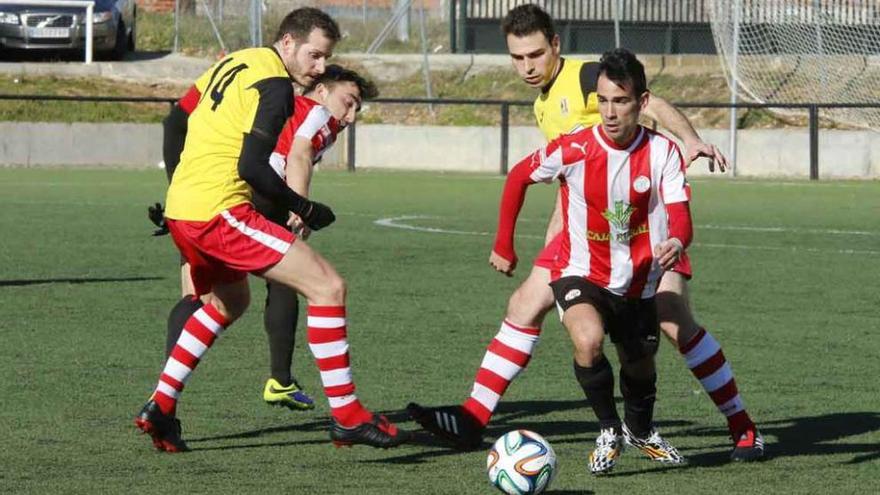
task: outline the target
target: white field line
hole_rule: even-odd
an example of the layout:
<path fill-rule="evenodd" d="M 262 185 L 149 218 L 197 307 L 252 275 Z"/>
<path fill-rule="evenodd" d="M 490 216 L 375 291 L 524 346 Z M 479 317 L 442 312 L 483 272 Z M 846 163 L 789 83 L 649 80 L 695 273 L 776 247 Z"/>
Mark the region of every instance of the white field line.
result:
<path fill-rule="evenodd" d="M 495 234 L 488 232 L 455 230 L 411 225 L 410 221 L 415 220 L 436 219 L 441 217 L 421 215 L 403 215 L 405 216 L 389 217 L 375 220 L 374 224 L 382 227 L 437 234 L 485 236 L 491 236 Z M 880 255 L 880 251 L 866 250 L 834 249 L 825 249 L 793 246 L 789 247 L 777 246 L 747 245 L 711 243 L 694 243 L 693 246 L 698 247 L 726 249 L 753 250 L 822 253 L 829 253 L 855 255 Z M 854 233 L 858 235 L 879 235 L 875 233 L 855 231 L 832 231 L 816 230 L 817 233 L 834 233 L 841 234 Z M 518 235 L 518 237 L 543 239 L 543 236 L 531 235 Z M 772 230 L 781 232 L 792 231 L 780 228 L 777 230 Z M 743 230 L 749 227 L 743 227 L 730 230 Z M 719 226 L 715 228 L 724 228 Z"/>

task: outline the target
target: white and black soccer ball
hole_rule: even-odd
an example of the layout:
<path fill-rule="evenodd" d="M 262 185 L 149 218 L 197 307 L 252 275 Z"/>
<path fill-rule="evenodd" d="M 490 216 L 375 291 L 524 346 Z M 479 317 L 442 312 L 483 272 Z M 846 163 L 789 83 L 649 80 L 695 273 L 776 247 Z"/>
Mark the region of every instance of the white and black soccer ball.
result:
<path fill-rule="evenodd" d="M 489 452 L 487 460 L 487 469 L 490 482 L 501 491 L 510 495 L 519 495 L 538 494 L 544 491 L 550 484 L 556 472 L 556 455 L 550 444 L 542 437 L 536 433 L 526 430 L 513 430 L 498 438 Z"/>

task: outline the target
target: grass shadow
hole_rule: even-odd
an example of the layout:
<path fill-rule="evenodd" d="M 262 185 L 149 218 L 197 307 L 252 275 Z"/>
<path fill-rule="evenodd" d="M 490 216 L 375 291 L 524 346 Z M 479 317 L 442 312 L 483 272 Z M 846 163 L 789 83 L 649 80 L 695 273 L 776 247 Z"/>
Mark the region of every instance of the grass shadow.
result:
<path fill-rule="evenodd" d="M 106 283 L 127 282 L 136 282 L 162 280 L 166 277 L 144 276 L 146 277 L 95 277 L 89 278 L 85 277 L 79 278 L 32 279 L 22 279 L 0 280 L 0 287 L 22 286 L 41 285 L 61 283 L 76 284 Z"/>

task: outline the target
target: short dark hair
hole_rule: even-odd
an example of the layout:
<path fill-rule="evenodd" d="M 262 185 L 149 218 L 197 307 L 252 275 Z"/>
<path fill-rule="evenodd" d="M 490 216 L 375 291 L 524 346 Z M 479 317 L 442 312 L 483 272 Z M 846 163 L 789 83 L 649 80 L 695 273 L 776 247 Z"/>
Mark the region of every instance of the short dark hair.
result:
<path fill-rule="evenodd" d="M 328 38 L 337 43 L 341 39 L 341 35 L 339 27 L 335 20 L 326 13 L 318 9 L 309 7 L 304 7 L 293 10 L 285 16 L 280 25 L 274 42 L 281 40 L 285 34 L 290 34 L 296 41 L 305 41 L 314 28 L 321 29 Z"/>
<path fill-rule="evenodd" d="M 552 41 L 556 34 L 552 18 L 548 13 L 539 6 L 534 4 L 525 4 L 516 7 L 510 10 L 502 21 L 501 27 L 502 31 L 505 36 L 512 35 L 519 37 L 526 36 L 536 32 L 542 32 L 548 41 Z"/>
<path fill-rule="evenodd" d="M 604 75 L 609 79 L 621 87 L 626 83 L 630 83 L 637 97 L 641 96 L 647 89 L 646 77 L 643 64 L 639 61 L 633 53 L 621 47 L 605 52 L 600 59 L 599 75 Z"/>
<path fill-rule="evenodd" d="M 347 69 L 339 65 L 333 64 L 329 64 L 326 68 L 324 73 L 316 78 L 309 87 L 304 90 L 304 94 L 314 91 L 319 84 L 330 86 L 336 83 L 343 82 L 349 82 L 353 83 L 357 86 L 362 100 L 369 100 L 377 97 L 379 93 L 378 89 L 373 82 L 363 77 L 354 70 Z"/>

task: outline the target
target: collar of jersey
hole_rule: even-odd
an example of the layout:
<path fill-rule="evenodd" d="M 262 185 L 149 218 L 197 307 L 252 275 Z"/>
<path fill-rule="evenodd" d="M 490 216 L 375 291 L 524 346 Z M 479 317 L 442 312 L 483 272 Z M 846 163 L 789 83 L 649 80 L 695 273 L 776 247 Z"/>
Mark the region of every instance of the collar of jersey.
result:
<path fill-rule="evenodd" d="M 293 81 L 295 82 L 295 80 L 292 75 L 287 69 L 286 65 L 284 64 L 283 59 L 280 54 L 277 50 L 274 45 L 273 45 L 269 47 L 272 51 L 278 58 L 279 61 L 284 68 L 286 73 L 288 73 L 288 77 Z"/>
<path fill-rule="evenodd" d="M 556 80 L 557 80 L 563 69 L 565 61 L 564 57 L 560 57 L 559 69 L 553 77 L 545 86 L 541 88 L 541 93 L 544 94 L 550 93 L 549 92 Z"/>
<path fill-rule="evenodd" d="M 641 141 L 645 133 L 644 127 L 639 126 L 638 131 L 630 143 L 622 146 L 617 144 L 607 136 L 602 125 L 601 124 L 594 127 L 594 134 L 600 144 L 608 151 L 613 150 L 631 152 Z"/>

